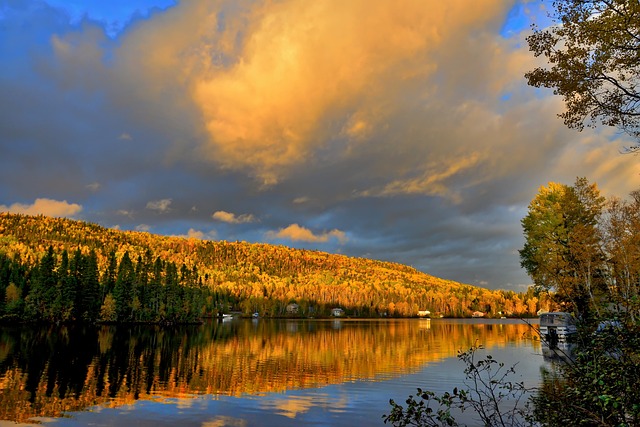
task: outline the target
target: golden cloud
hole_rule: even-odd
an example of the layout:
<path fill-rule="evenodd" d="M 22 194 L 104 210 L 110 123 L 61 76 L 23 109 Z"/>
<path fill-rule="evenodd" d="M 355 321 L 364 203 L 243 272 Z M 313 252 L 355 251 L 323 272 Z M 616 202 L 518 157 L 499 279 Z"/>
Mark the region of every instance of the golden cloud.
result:
<path fill-rule="evenodd" d="M 249 168 L 268 184 L 275 183 L 288 168 L 306 161 L 329 140 L 345 138 L 343 150 L 348 148 L 348 140 L 368 138 L 394 109 L 393 103 L 409 91 L 417 89 L 424 94 L 429 94 L 428 78 L 439 68 L 434 57 L 452 47 L 448 44 L 459 39 L 459 33 L 467 34 L 496 16 L 496 10 L 505 6 L 499 1 L 471 2 L 464 0 L 425 3 L 421 0 L 405 1 L 400 8 L 394 2 L 369 0 L 305 2 L 291 1 L 252 4 L 240 17 L 226 15 L 224 41 L 232 34 L 243 35 L 233 57 L 221 62 L 211 55 L 205 71 L 192 80 L 193 99 L 201 111 L 210 137 L 206 153 L 228 168 Z M 226 51 L 218 47 L 215 51 Z"/>
<path fill-rule="evenodd" d="M 372 158 L 365 173 L 383 183 L 369 194 L 423 193 L 459 200 L 461 176 L 469 179 L 472 166 L 479 175 L 471 179 L 476 183 L 517 171 L 524 164 L 531 164 L 531 154 L 540 165 L 549 163 L 544 157 L 552 148 L 555 128 L 546 124 L 558 121 L 545 102 L 531 97 L 522 75 L 536 60 L 515 40 L 506 40 L 498 34 L 513 2 L 498 0 L 403 1 L 402 7 L 386 0 L 366 0 L 306 2 L 291 0 L 272 1 L 193 0 L 181 3 L 127 30 L 116 49 L 111 73 L 123 103 L 134 99 L 145 104 L 135 112 L 163 123 L 187 116 L 201 127 L 186 129 L 183 119 L 174 131 L 177 145 L 172 154 L 192 152 L 183 150 L 184 130 L 199 141 L 198 159 L 206 159 L 222 168 L 247 172 L 266 185 L 275 184 L 301 167 L 315 166 L 320 162 Z M 73 65 L 79 61 L 73 55 L 74 45 L 95 62 L 96 53 L 83 42 L 66 35 L 53 39 L 59 57 Z M 519 97 L 518 108 L 507 108 L 500 98 L 504 95 Z M 474 165 L 462 166 L 459 156 L 474 152 Z M 524 148 L 542 140 L 545 145 L 536 155 Z"/>
<path fill-rule="evenodd" d="M 45 198 L 37 198 L 32 205 L 17 203 L 15 203 L 9 206 L 4 205 L 0 205 L 0 211 L 31 215 L 42 215 L 54 217 L 68 217 L 72 218 L 82 211 L 82 206 L 74 203 L 69 203 L 65 200 L 61 201 Z"/>
<path fill-rule="evenodd" d="M 207 232 L 190 228 L 186 234 L 173 235 L 175 237 L 179 237 L 188 239 L 205 240 L 212 240 L 216 239 L 217 235 L 216 231 L 214 230 Z"/>
<path fill-rule="evenodd" d="M 283 228 L 276 232 L 274 231 L 270 231 L 265 234 L 268 239 L 287 239 L 293 241 L 299 241 L 321 243 L 327 242 L 332 237 L 337 239 L 340 243 L 344 243 L 347 239 L 344 232 L 336 229 L 316 235 L 310 230 L 297 224 L 292 224 L 287 227 Z"/>
<path fill-rule="evenodd" d="M 187 233 L 186 237 L 188 238 L 192 238 L 200 240 L 204 239 L 205 234 L 204 233 L 204 232 L 190 228 Z"/>
<path fill-rule="evenodd" d="M 456 192 L 451 192 L 447 184 L 447 180 L 457 175 L 471 170 L 479 164 L 482 158 L 479 153 L 471 153 L 463 156 L 456 157 L 456 161 L 449 164 L 444 164 L 436 163 L 429 165 L 421 176 L 415 178 L 394 180 L 379 190 L 366 190 L 359 194 L 361 196 L 379 196 L 383 197 L 401 194 L 421 194 L 435 196 L 439 196 L 450 199 L 454 203 L 460 202 L 460 197 Z"/>
<path fill-rule="evenodd" d="M 238 215 L 224 211 L 218 211 L 212 214 L 212 218 L 219 221 L 233 224 L 248 223 L 256 222 L 256 218 L 251 214 L 244 214 Z"/>

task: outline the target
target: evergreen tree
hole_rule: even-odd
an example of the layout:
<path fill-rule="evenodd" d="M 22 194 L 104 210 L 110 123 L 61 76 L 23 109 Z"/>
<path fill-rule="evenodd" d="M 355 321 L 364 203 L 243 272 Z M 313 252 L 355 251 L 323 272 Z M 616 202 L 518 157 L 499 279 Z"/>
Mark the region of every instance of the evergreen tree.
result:
<path fill-rule="evenodd" d="M 164 298 L 163 292 L 164 270 L 164 265 L 160 257 L 157 257 L 153 265 L 149 280 L 149 288 L 148 293 L 149 297 L 148 299 L 149 309 L 153 314 L 153 320 L 159 320 L 160 312 L 160 305 Z"/>
<path fill-rule="evenodd" d="M 4 313 L 5 301 L 5 289 L 9 286 L 10 282 L 10 278 L 12 270 L 11 261 L 9 257 L 4 254 L 0 254 L 0 313 Z"/>
<path fill-rule="evenodd" d="M 29 291 L 28 280 L 31 272 L 29 268 L 22 262 L 20 254 L 16 253 L 13 258 L 11 262 L 11 272 L 9 282 L 15 284 L 21 291 L 22 297 L 26 296 Z"/>
<path fill-rule="evenodd" d="M 84 257 L 82 278 L 83 276 L 83 286 L 82 291 L 78 300 L 80 309 L 79 314 L 80 318 L 90 321 L 94 321 L 97 320 L 101 303 L 99 292 L 99 283 L 98 279 L 99 275 L 97 256 L 96 252 L 92 249 L 88 256 Z"/>
<path fill-rule="evenodd" d="M 182 303 L 181 292 L 179 285 L 179 280 L 177 268 L 175 263 L 171 262 L 166 265 L 165 301 L 166 320 L 175 321 L 178 317 Z"/>
<path fill-rule="evenodd" d="M 113 293 L 113 296 L 116 302 L 116 312 L 118 321 L 131 321 L 133 296 L 132 293 L 135 277 L 134 267 L 128 252 L 125 252 L 118 267 L 118 271 L 115 285 Z"/>
<path fill-rule="evenodd" d="M 135 268 L 135 281 L 133 294 L 134 302 L 134 316 L 135 320 L 142 320 L 147 321 L 151 319 L 151 314 L 147 307 L 148 307 L 148 286 L 150 265 L 148 261 L 150 257 L 148 249 L 144 259 L 142 256 L 138 256 Z"/>
<path fill-rule="evenodd" d="M 60 266 L 58 270 L 58 280 L 60 292 L 57 297 L 56 309 L 58 310 L 57 319 L 64 321 L 71 320 L 74 316 L 74 308 L 76 293 L 76 289 L 78 277 L 76 259 L 70 261 L 66 248 L 62 253 Z"/>
<path fill-rule="evenodd" d="M 38 266 L 38 270 L 29 295 L 29 315 L 35 319 L 42 318 L 52 321 L 55 320 L 52 311 L 58 291 L 57 286 L 57 279 L 55 270 L 56 264 L 56 258 L 52 246 L 49 246 L 46 254 L 42 257 Z"/>
<path fill-rule="evenodd" d="M 114 289 L 116 281 L 117 271 L 118 266 L 115 251 L 110 251 L 108 256 L 107 267 L 102 278 L 102 293 L 101 298 L 103 301 L 107 294 L 112 293 Z"/>

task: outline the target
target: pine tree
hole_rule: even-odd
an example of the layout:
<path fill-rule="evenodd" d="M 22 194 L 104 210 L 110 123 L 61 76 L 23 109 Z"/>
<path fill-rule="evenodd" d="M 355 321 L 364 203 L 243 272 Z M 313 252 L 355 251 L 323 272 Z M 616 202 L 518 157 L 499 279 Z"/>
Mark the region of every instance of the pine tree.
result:
<path fill-rule="evenodd" d="M 99 291 L 99 283 L 98 279 L 99 275 L 97 256 L 95 250 L 92 249 L 88 256 L 84 257 L 83 268 L 83 289 L 79 300 L 79 304 L 83 310 L 79 313 L 81 318 L 89 321 L 93 321 L 97 320 L 101 303 Z"/>
<path fill-rule="evenodd" d="M 110 251 L 108 258 L 108 264 L 106 269 L 102 278 L 102 293 L 101 298 L 103 301 L 107 294 L 112 293 L 114 289 L 116 281 L 117 271 L 118 266 L 115 251 Z"/>
<path fill-rule="evenodd" d="M 58 302 L 56 306 L 59 311 L 58 318 L 63 321 L 71 320 L 74 316 L 74 308 L 75 304 L 77 280 L 78 280 L 77 261 L 76 259 L 69 260 L 68 251 L 66 249 L 62 251 L 60 268 L 58 270 L 58 279 L 60 291 L 57 297 Z"/>
<path fill-rule="evenodd" d="M 134 267 L 128 252 L 125 252 L 118 267 L 118 271 L 115 285 L 113 293 L 113 296 L 116 302 L 117 321 L 131 321 L 132 309 L 131 305 L 133 301 L 132 289 L 134 285 L 135 275 Z"/>
<path fill-rule="evenodd" d="M 52 246 L 49 246 L 46 254 L 41 259 L 38 268 L 38 272 L 33 283 L 30 294 L 30 313 L 35 319 L 42 318 L 49 320 L 55 320 L 52 311 L 58 291 L 57 284 L 57 279 L 55 270 L 56 264 L 56 258 Z"/>

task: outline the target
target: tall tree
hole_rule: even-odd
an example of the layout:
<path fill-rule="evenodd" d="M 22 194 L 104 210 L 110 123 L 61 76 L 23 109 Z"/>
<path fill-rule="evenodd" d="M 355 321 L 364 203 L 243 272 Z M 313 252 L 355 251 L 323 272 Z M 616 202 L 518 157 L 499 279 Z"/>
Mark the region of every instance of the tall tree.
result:
<path fill-rule="evenodd" d="M 78 280 L 79 280 L 77 259 L 73 258 L 69 259 L 68 251 L 66 249 L 62 252 L 60 265 L 58 269 L 58 280 L 60 289 L 56 306 L 59 312 L 58 316 L 59 320 L 67 321 L 72 319 L 75 314 L 75 302 Z"/>
<path fill-rule="evenodd" d="M 134 267 L 128 252 L 125 252 L 119 264 L 117 276 L 113 294 L 116 304 L 117 321 L 127 321 L 131 320 L 133 296 L 132 292 L 135 280 L 135 272 Z"/>
<path fill-rule="evenodd" d="M 619 128 L 640 141 L 640 2 L 636 0 L 554 0 L 552 18 L 556 24 L 544 29 L 534 28 L 534 32 L 527 40 L 531 51 L 537 56 L 544 56 L 551 68 L 536 68 L 525 75 L 531 86 L 553 88 L 554 93 L 563 97 L 567 108 L 560 116 L 568 127 L 582 130 L 585 125 L 594 127 L 598 123 Z M 632 149 L 639 149 L 640 145 L 636 144 Z"/>
<path fill-rule="evenodd" d="M 117 273 L 117 269 L 118 265 L 116 255 L 114 250 L 109 252 L 108 258 L 108 262 L 107 267 L 103 274 L 101 284 L 102 290 L 101 299 L 103 300 L 109 294 L 113 292 L 115 286 Z"/>
<path fill-rule="evenodd" d="M 43 317 L 48 320 L 54 320 L 52 311 L 55 300 L 58 293 L 56 269 L 56 257 L 52 246 L 49 246 L 47 252 L 41 259 L 37 269 L 37 274 L 31 287 L 29 298 L 29 317 Z"/>
<path fill-rule="evenodd" d="M 601 240 L 598 225 L 604 202 L 595 184 L 589 184 L 585 178 L 578 178 L 573 186 L 551 183 L 546 187 L 542 187 L 529 206 L 528 214 L 522 221 L 525 238 L 525 244 L 520 253 L 521 264 L 533 280 L 538 289 L 555 292 L 559 303 L 568 303 L 580 314 L 587 314 L 589 306 L 597 309 L 597 303 L 605 282 L 603 275 L 605 268 L 605 260 L 600 247 Z"/>
<path fill-rule="evenodd" d="M 92 249 L 88 255 L 83 257 L 82 270 L 82 285 L 81 292 L 77 298 L 78 312 L 79 317 L 85 320 L 91 321 L 95 321 L 98 317 L 101 302 L 99 292 L 99 280 L 98 261 L 96 252 Z"/>
<path fill-rule="evenodd" d="M 163 288 L 164 278 L 164 264 L 161 258 L 157 257 L 154 262 L 152 271 L 149 280 L 149 308 L 157 319 L 159 316 L 160 306 L 162 301 L 164 300 Z"/>
<path fill-rule="evenodd" d="M 622 306 L 624 311 L 634 318 L 640 313 L 640 191 L 633 191 L 631 195 L 631 201 L 626 201 L 615 198 L 610 201 L 604 226 L 604 244 L 608 257 L 610 269 L 609 274 L 609 286 L 613 301 Z"/>

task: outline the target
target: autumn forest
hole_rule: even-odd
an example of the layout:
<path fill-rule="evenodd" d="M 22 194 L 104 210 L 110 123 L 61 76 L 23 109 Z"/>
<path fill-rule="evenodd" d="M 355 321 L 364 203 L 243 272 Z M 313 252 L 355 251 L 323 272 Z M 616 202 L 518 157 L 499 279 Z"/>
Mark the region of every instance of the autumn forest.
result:
<path fill-rule="evenodd" d="M 533 294 L 480 288 L 437 278 L 400 264 L 265 244 L 202 240 L 104 228 L 95 224 L 66 219 L 3 213 L 0 217 L 0 314 L 5 321 L 37 321 L 52 322 L 85 321 L 171 323 L 188 323 L 225 313 L 234 312 L 249 315 L 256 312 L 265 317 L 326 317 L 338 306 L 350 317 L 412 317 L 425 310 L 436 316 L 469 318 L 476 310 L 490 317 L 513 316 L 534 316 L 539 309 L 549 309 L 549 301 Z M 295 313 L 286 308 L 296 302 Z"/>

